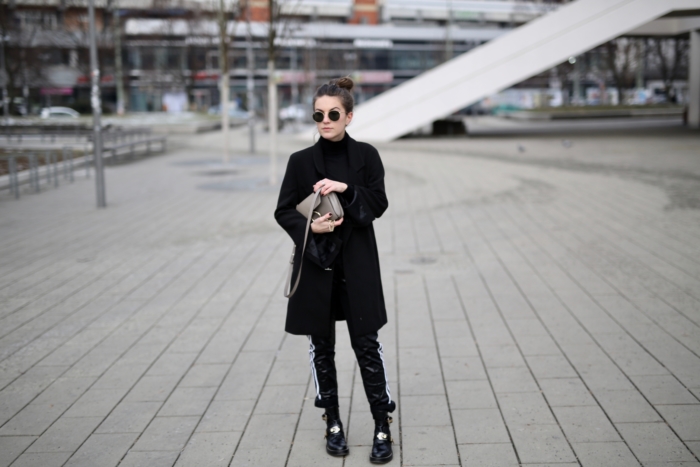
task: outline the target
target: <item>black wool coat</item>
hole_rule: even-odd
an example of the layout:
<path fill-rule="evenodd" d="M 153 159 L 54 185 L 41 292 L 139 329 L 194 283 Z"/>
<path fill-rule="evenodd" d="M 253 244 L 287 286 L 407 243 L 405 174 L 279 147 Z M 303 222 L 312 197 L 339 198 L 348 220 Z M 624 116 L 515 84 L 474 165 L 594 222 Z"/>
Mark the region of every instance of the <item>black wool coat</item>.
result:
<path fill-rule="evenodd" d="M 331 309 L 331 297 L 333 278 L 332 266 L 338 254 L 342 253 L 342 264 L 348 295 L 349 308 L 348 319 L 354 334 L 359 335 L 375 332 L 381 328 L 387 321 L 376 241 L 372 223 L 384 213 L 388 206 L 384 183 L 384 169 L 377 150 L 369 144 L 358 142 L 348 136 L 348 184 L 354 187 L 354 198 L 344 203 L 344 223 L 331 233 L 317 234 L 309 233 L 305 257 L 300 260 L 307 219 L 296 210 L 296 205 L 312 193 L 314 184 L 326 177 L 323 154 L 319 143 L 295 153 L 290 156 L 279 196 L 275 217 L 280 226 L 288 233 L 296 246 L 296 251 L 292 279 L 296 278 L 302 260 L 304 265 L 297 292 L 289 299 L 285 328 L 286 332 L 299 335 L 329 336 L 332 319 L 344 319 L 343 315 Z"/>

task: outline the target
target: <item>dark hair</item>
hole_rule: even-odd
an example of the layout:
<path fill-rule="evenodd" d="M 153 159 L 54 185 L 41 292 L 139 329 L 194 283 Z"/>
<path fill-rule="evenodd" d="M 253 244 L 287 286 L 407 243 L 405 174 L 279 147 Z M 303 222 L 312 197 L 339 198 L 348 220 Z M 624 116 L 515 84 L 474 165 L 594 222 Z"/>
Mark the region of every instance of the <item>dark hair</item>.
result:
<path fill-rule="evenodd" d="M 351 93 L 354 86 L 353 80 L 348 76 L 331 80 L 326 84 L 321 85 L 316 91 L 313 100 L 313 104 L 315 107 L 315 103 L 318 98 L 324 96 L 330 96 L 339 97 L 345 112 L 349 113 L 353 111 L 354 103 L 354 99 Z"/>

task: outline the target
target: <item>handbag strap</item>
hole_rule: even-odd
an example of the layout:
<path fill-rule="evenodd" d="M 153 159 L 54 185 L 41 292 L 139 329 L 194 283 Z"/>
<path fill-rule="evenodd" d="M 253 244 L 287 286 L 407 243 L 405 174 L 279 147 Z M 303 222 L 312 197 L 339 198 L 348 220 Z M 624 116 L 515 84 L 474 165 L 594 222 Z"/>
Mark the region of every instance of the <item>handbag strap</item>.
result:
<path fill-rule="evenodd" d="M 285 298 L 290 298 L 296 291 L 299 284 L 303 265 L 303 260 L 307 243 L 310 225 L 312 221 L 313 210 L 320 195 L 322 186 L 316 192 L 312 201 L 307 219 L 306 227 L 299 271 L 298 272 L 294 286 L 291 287 L 294 259 L 296 249 L 296 245 L 294 245 L 290 261 L 284 294 Z"/>

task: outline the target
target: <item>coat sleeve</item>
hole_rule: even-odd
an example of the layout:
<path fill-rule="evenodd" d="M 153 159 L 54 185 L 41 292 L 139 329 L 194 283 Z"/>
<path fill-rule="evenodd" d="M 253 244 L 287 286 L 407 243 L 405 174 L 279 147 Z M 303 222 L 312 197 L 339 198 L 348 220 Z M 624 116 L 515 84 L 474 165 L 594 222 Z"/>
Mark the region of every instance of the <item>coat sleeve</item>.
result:
<path fill-rule="evenodd" d="M 288 234 L 297 247 L 297 253 L 301 254 L 306 229 L 307 219 L 296 210 L 296 205 L 301 201 L 298 188 L 299 182 L 296 171 L 297 162 L 293 155 L 289 160 L 280 191 L 277 207 L 274 214 L 277 222 Z M 318 266 L 325 268 L 331 264 L 337 255 L 342 241 L 336 236 L 331 236 L 327 234 L 319 235 L 309 232 L 305 256 Z"/>
<path fill-rule="evenodd" d="M 385 191 L 384 176 L 385 174 L 383 165 L 376 149 L 369 145 L 365 160 L 365 186 L 354 185 L 354 196 L 352 200 L 344 206 L 344 212 L 346 217 L 352 221 L 353 225 L 364 227 L 369 225 L 383 214 L 388 207 L 388 202 Z"/>

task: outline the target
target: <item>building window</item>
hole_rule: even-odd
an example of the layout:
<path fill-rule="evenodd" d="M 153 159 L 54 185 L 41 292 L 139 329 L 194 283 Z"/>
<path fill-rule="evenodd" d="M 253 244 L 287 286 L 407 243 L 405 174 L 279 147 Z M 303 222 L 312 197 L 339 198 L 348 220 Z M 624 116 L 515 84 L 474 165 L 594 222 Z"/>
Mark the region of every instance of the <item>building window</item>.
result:
<path fill-rule="evenodd" d="M 20 23 L 22 29 L 36 28 L 53 30 L 58 28 L 58 19 L 55 11 L 28 10 L 16 11 L 16 15 Z"/>

